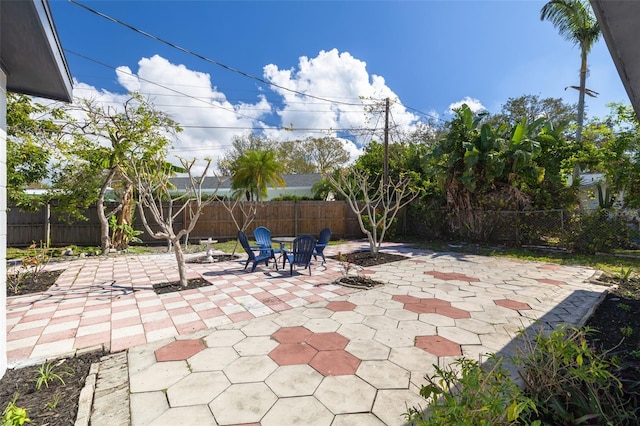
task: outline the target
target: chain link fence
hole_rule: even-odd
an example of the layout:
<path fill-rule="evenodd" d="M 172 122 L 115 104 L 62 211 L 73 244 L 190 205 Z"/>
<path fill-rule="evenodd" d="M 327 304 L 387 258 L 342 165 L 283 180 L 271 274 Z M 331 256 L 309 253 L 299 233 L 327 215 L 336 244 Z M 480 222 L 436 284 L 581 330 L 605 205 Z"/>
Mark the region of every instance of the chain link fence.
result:
<path fill-rule="evenodd" d="M 406 235 L 411 235 L 434 240 L 463 241 L 486 244 L 498 244 L 512 246 L 535 246 L 550 247 L 586 253 L 609 252 L 619 249 L 635 249 L 639 247 L 640 239 L 640 222 L 636 211 L 626 211 L 603 209 L 588 211 L 547 210 L 527 211 L 454 211 L 443 209 L 429 209 L 419 205 L 413 205 L 408 209 L 402 231 Z"/>

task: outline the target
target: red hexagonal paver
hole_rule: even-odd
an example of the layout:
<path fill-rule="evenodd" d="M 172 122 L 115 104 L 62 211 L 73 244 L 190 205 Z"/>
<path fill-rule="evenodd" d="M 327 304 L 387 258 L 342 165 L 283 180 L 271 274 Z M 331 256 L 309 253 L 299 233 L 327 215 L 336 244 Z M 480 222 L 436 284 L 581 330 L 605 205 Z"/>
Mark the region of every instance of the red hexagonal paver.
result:
<path fill-rule="evenodd" d="M 297 326 L 295 327 L 285 327 L 281 328 L 272 334 L 271 337 L 280 343 L 299 343 L 303 342 L 313 334 L 311 331 L 301 326 Z"/>
<path fill-rule="evenodd" d="M 339 350 L 344 349 L 349 342 L 349 340 L 343 336 L 337 333 L 333 332 L 327 332 L 323 333 L 314 333 L 308 340 L 307 338 L 307 343 L 312 346 L 316 349 L 320 351 L 325 350 Z"/>
<path fill-rule="evenodd" d="M 437 308 L 426 305 L 419 303 L 413 303 L 411 304 L 406 304 L 404 305 L 404 309 L 417 313 L 435 313 Z"/>
<path fill-rule="evenodd" d="M 178 361 L 185 360 L 205 349 L 204 343 L 201 340 L 198 339 L 194 340 L 179 340 L 171 343 L 155 351 L 155 357 L 158 362 L 169 361 Z"/>
<path fill-rule="evenodd" d="M 426 306 L 435 308 L 444 307 L 450 307 L 451 303 L 447 301 L 437 298 L 423 298 L 419 300 L 421 304 Z"/>
<path fill-rule="evenodd" d="M 435 279 L 436 278 L 443 280 L 455 280 L 471 282 L 477 282 L 481 281 L 478 278 L 466 276 L 466 275 L 454 272 L 427 271 L 425 271 L 424 274 L 432 275 Z"/>
<path fill-rule="evenodd" d="M 532 308 L 526 303 L 513 300 L 509 299 L 500 299 L 498 300 L 494 300 L 494 303 L 499 306 L 515 310 L 527 310 Z"/>
<path fill-rule="evenodd" d="M 344 301 L 333 301 L 326 304 L 325 308 L 336 312 L 339 311 L 353 311 L 356 307 L 356 305 L 350 302 Z"/>
<path fill-rule="evenodd" d="M 415 346 L 425 351 L 437 356 L 460 356 L 462 353 L 460 345 L 443 337 L 437 336 L 417 336 L 416 339 Z"/>
<path fill-rule="evenodd" d="M 311 361 L 309 365 L 325 376 L 350 375 L 354 375 L 361 361 L 351 354 L 343 350 L 337 350 L 335 351 L 320 351 Z"/>
<path fill-rule="evenodd" d="M 542 283 L 554 285 L 566 285 L 566 282 L 564 281 L 556 280 L 552 279 L 548 279 L 544 278 L 546 279 L 538 279 L 536 280 Z"/>
<path fill-rule="evenodd" d="M 405 295 L 394 295 L 393 297 L 392 295 L 392 300 L 400 302 L 406 304 L 415 304 L 420 303 L 421 299 L 413 296 Z"/>
<path fill-rule="evenodd" d="M 469 312 L 450 306 L 444 307 L 438 307 L 435 309 L 435 313 L 455 319 L 470 318 L 471 316 Z"/>
<path fill-rule="evenodd" d="M 286 365 L 292 365 L 307 364 L 318 352 L 318 351 L 303 341 L 302 343 L 289 343 L 281 344 L 271 351 L 268 356 L 281 366 Z"/>

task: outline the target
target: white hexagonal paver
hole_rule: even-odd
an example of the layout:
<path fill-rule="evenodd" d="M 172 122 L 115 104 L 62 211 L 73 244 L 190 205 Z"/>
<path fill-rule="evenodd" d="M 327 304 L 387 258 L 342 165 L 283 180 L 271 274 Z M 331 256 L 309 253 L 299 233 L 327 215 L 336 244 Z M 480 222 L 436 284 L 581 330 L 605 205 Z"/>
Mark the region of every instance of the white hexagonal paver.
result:
<path fill-rule="evenodd" d="M 457 343 L 461 344 L 480 345 L 481 343 L 479 336 L 475 333 L 455 327 L 438 327 L 438 335 L 442 337 Z"/>
<path fill-rule="evenodd" d="M 378 389 L 405 389 L 409 387 L 410 372 L 387 360 L 379 360 L 375 361 L 362 361 L 355 374 Z"/>
<path fill-rule="evenodd" d="M 407 407 L 426 407 L 426 401 L 413 391 L 407 390 L 379 390 L 375 400 L 372 412 L 388 426 L 401 426 L 406 425 L 406 420 L 403 414 L 407 411 Z"/>
<path fill-rule="evenodd" d="M 336 331 L 340 334 L 348 339 L 352 340 L 357 339 L 371 339 L 375 334 L 375 330 L 365 325 L 361 324 L 344 324 Z"/>
<path fill-rule="evenodd" d="M 189 371 L 186 361 L 172 361 L 168 362 L 159 362 L 137 373 L 130 377 L 130 392 L 142 392 L 162 390 L 166 389 L 188 375 Z"/>
<path fill-rule="evenodd" d="M 433 335 L 437 334 L 437 327 L 418 320 L 416 321 L 400 321 L 398 325 L 398 330 L 404 330 L 411 333 L 415 334 L 416 336 L 427 335 Z"/>
<path fill-rule="evenodd" d="M 259 356 L 252 356 L 242 357 L 233 362 L 225 368 L 223 371 L 232 383 L 238 383 L 259 382 L 265 380 L 278 366 L 273 360 L 266 355 L 261 355 Z"/>
<path fill-rule="evenodd" d="M 282 327 L 286 327 L 299 326 L 305 323 L 309 318 L 301 314 L 297 311 L 296 313 L 286 313 L 277 318 L 276 317 L 273 321 Z"/>
<path fill-rule="evenodd" d="M 218 347 L 225 347 L 232 346 L 240 341 L 247 336 L 239 330 L 218 330 L 211 333 L 211 334 L 203 339 L 207 347 L 211 348 Z"/>
<path fill-rule="evenodd" d="M 206 372 L 192 373 L 183 379 L 168 388 L 167 393 L 168 400 L 171 407 L 199 405 L 206 405 L 227 388 L 231 384 L 222 372 Z"/>
<path fill-rule="evenodd" d="M 326 376 L 314 394 L 333 414 L 352 413 L 366 412 L 370 411 L 376 394 L 376 389 L 356 376 L 347 375 L 345 376 Z"/>
<path fill-rule="evenodd" d="M 415 334 L 410 331 L 396 329 L 394 330 L 385 329 L 383 330 L 378 330 L 374 337 L 375 340 L 388 346 L 392 348 L 396 347 L 413 346 L 415 341 Z"/>
<path fill-rule="evenodd" d="M 381 360 L 388 359 L 390 348 L 382 343 L 372 340 L 351 340 L 344 349 L 361 360 Z"/>
<path fill-rule="evenodd" d="M 343 414 L 335 416 L 332 426 L 358 426 L 362 425 L 371 426 L 384 426 L 386 425 L 377 418 L 377 417 L 370 413 L 360 413 L 356 414 Z"/>
<path fill-rule="evenodd" d="M 279 367 L 267 378 L 265 382 L 278 397 L 288 397 L 312 395 L 324 377 L 310 366 L 306 365 L 299 365 L 283 366 Z"/>
<path fill-rule="evenodd" d="M 222 370 L 232 362 L 239 358 L 238 353 L 231 347 L 222 347 L 220 348 L 207 348 L 189 358 L 188 361 L 191 370 L 195 372 L 206 371 L 218 371 Z"/>
<path fill-rule="evenodd" d="M 311 331 L 315 333 L 333 332 L 339 329 L 341 324 L 329 318 L 320 318 L 316 319 L 309 319 L 304 323 L 304 327 Z"/>
<path fill-rule="evenodd" d="M 165 411 L 169 409 L 169 405 L 165 393 L 161 391 L 156 391 L 152 392 L 143 392 L 130 394 L 131 426 L 148 425 Z"/>
<path fill-rule="evenodd" d="M 268 412 L 278 399 L 274 393 L 270 390 L 266 384 L 260 382 L 256 383 L 234 384 L 228 388 L 208 405 L 217 422 L 222 424 L 259 423 L 263 416 Z M 189 418 L 185 417 L 182 421 Z"/>
<path fill-rule="evenodd" d="M 307 308 L 302 311 L 302 315 L 303 315 L 309 318 L 327 318 L 331 317 L 334 312 L 330 310 L 322 308 Z"/>
<path fill-rule="evenodd" d="M 473 333 L 480 334 L 484 334 L 491 333 L 495 332 L 495 328 L 490 324 L 484 321 L 480 321 L 476 319 L 472 318 L 464 318 L 462 319 L 455 319 L 456 328 L 458 327 Z"/>
<path fill-rule="evenodd" d="M 372 304 L 358 305 L 354 310 L 354 311 L 363 315 L 368 316 L 383 315 L 385 311 L 385 309 L 381 307 L 373 305 L 373 302 Z"/>
<path fill-rule="evenodd" d="M 388 318 L 384 316 L 368 316 L 363 320 L 363 324 L 368 326 L 377 330 L 392 329 L 397 329 L 398 321 L 391 318 Z"/>
<path fill-rule="evenodd" d="M 332 314 L 331 319 L 335 320 L 341 324 L 356 323 L 360 323 L 364 320 L 364 315 L 353 311 L 339 311 Z"/>
<path fill-rule="evenodd" d="M 240 330 L 247 336 L 269 336 L 282 327 L 271 320 L 262 319 L 258 321 L 251 321 Z"/>
<path fill-rule="evenodd" d="M 332 413 L 315 398 L 310 396 L 299 397 L 279 399 L 264 417 L 260 423 L 263 426 L 301 425 L 310 426 L 327 426 L 331 425 L 334 417 Z"/>
<path fill-rule="evenodd" d="M 129 374 L 132 375 L 149 367 L 157 362 L 155 355 L 156 350 L 174 342 L 176 338 L 169 338 L 139 346 L 135 346 L 127 351 L 127 362 L 129 370 Z"/>
<path fill-rule="evenodd" d="M 232 347 L 237 351 L 239 355 L 243 356 L 262 355 L 266 355 L 280 344 L 269 336 L 258 336 L 254 337 L 248 337 Z"/>
<path fill-rule="evenodd" d="M 419 320 L 426 323 L 437 327 L 444 326 L 455 326 L 455 320 L 452 318 L 444 316 L 439 314 L 433 313 L 429 313 L 425 314 L 419 314 Z"/>
<path fill-rule="evenodd" d="M 388 359 L 392 362 L 409 371 L 418 371 L 422 370 L 427 371 L 431 368 L 433 364 L 438 364 L 438 357 L 414 346 L 408 347 L 393 348 L 391 351 Z"/>
<path fill-rule="evenodd" d="M 385 316 L 401 321 L 417 320 L 419 316 L 417 313 L 408 310 L 402 309 L 388 309 L 385 314 Z"/>
<path fill-rule="evenodd" d="M 403 304 L 404 303 L 393 300 L 376 300 L 375 305 L 376 306 L 386 309 L 403 309 Z"/>
<path fill-rule="evenodd" d="M 217 425 L 209 408 L 205 405 L 171 408 L 163 413 L 148 425 L 151 426 L 162 426 L 183 424 L 186 418 L 192 424 L 216 426 Z"/>

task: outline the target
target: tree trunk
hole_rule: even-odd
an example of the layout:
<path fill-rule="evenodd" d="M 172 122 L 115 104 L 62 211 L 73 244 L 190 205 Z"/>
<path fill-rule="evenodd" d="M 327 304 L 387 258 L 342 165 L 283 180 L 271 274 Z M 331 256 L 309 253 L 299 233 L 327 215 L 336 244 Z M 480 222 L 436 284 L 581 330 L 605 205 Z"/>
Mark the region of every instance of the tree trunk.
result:
<path fill-rule="evenodd" d="M 582 132 L 584 120 L 585 100 L 586 85 L 587 63 L 587 55 L 586 51 L 583 47 L 581 50 L 581 63 L 580 74 L 579 93 L 579 97 L 577 111 L 577 123 L 576 140 L 577 144 L 581 144 Z"/>
<path fill-rule="evenodd" d="M 111 242 L 109 232 L 109 224 L 105 212 L 104 202 L 107 190 L 110 187 L 117 170 L 116 168 L 112 168 L 110 171 L 108 176 L 102 186 L 99 194 L 96 206 L 97 214 L 101 227 L 101 247 L 103 255 L 107 255 L 111 247 Z"/>
<path fill-rule="evenodd" d="M 100 223 L 101 229 L 101 246 L 102 254 L 104 255 L 108 254 L 111 247 L 111 242 L 109 234 L 109 228 L 108 221 L 105 214 L 104 197 L 101 195 L 98 199 L 96 205 L 97 211 L 97 215 Z"/>
<path fill-rule="evenodd" d="M 176 257 L 179 275 L 179 281 L 181 286 L 186 288 L 188 286 L 188 282 L 186 276 L 186 265 L 184 255 L 179 238 L 174 239 L 170 240 L 172 244 L 174 253 Z"/>
<path fill-rule="evenodd" d="M 129 240 L 129 236 L 125 230 L 125 226 L 132 226 L 132 221 L 134 208 L 133 189 L 133 184 L 128 184 L 125 190 L 122 199 L 122 208 L 118 217 L 117 223 L 118 227 L 114 230 L 112 238 L 111 245 L 118 250 L 124 250 L 128 248 Z"/>

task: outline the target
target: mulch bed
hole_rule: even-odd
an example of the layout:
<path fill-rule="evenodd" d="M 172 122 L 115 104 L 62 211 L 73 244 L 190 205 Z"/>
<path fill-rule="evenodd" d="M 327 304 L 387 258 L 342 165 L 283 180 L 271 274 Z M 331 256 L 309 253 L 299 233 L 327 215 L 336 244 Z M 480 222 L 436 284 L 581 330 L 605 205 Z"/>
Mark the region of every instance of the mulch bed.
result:
<path fill-rule="evenodd" d="M 39 390 L 35 390 L 39 366 L 8 370 L 0 380 L 0 411 L 4 410 L 18 392 L 17 406 L 26 407 L 28 416 L 32 421 L 29 425 L 65 426 L 74 424 L 77 413 L 78 399 L 79 394 L 84 385 L 91 363 L 98 361 L 103 353 L 92 353 L 69 359 L 63 363 L 74 373 L 70 376 L 64 375 L 65 386 L 55 381 Z M 634 279 L 624 281 L 614 278 L 602 277 L 603 281 L 616 285 L 586 324 L 598 330 L 590 339 L 591 344 L 618 357 L 625 383 L 627 394 L 640 393 L 637 388 L 640 382 L 640 280 Z M 367 267 L 389 262 L 408 259 L 404 256 L 381 253 L 375 258 L 367 252 L 348 253 L 349 261 L 361 267 Z M 61 270 L 41 276 L 37 283 L 25 281 L 18 294 L 27 294 L 46 290 L 54 283 Z M 164 283 L 153 289 L 162 293 L 184 290 L 178 283 Z M 212 284 L 203 279 L 189 280 L 189 287 L 207 286 Z M 632 331 L 629 337 L 622 339 L 621 330 L 628 326 Z M 366 284 L 361 284 L 363 289 L 368 288 Z M 640 407 L 640 397 L 637 401 Z"/>
<path fill-rule="evenodd" d="M 163 283 L 154 284 L 153 289 L 156 294 L 163 294 L 196 288 L 201 287 L 210 286 L 214 284 L 203 278 L 195 278 L 187 280 L 187 287 L 182 286 L 179 281 Z"/>
<path fill-rule="evenodd" d="M 617 278 L 604 276 L 599 280 L 613 286 L 605 298 L 585 325 L 594 328 L 596 332 L 588 336 L 589 342 L 602 353 L 606 352 L 608 356 L 616 359 L 619 366 L 618 375 L 621 379 L 625 395 L 635 401 L 634 405 L 640 408 L 640 279 L 636 278 L 624 280 Z"/>
<path fill-rule="evenodd" d="M 352 253 L 348 253 L 331 256 L 326 256 L 332 259 L 349 262 L 362 267 L 366 267 L 389 263 L 408 259 L 408 257 L 400 255 L 392 254 L 383 252 L 379 252 L 377 255 L 373 255 L 370 251 L 357 251 Z"/>
<path fill-rule="evenodd" d="M 360 267 L 367 267 L 409 259 L 405 256 L 381 252 L 374 256 L 370 251 L 358 251 L 353 253 L 341 254 L 327 257 L 343 262 L 344 269 L 351 269 L 350 264 L 356 265 Z M 385 284 L 384 283 L 362 275 L 350 275 L 337 279 L 335 283 L 346 287 L 360 289 L 371 289 Z"/>
<path fill-rule="evenodd" d="M 56 281 L 59 276 L 64 270 L 58 270 L 56 271 L 42 271 L 37 274 L 37 279 L 33 281 L 33 277 L 26 277 L 17 288 L 9 285 L 10 280 L 8 278 L 8 284 L 6 290 L 7 297 L 8 297 L 47 291 Z"/>
<path fill-rule="evenodd" d="M 107 353 L 101 352 L 94 352 L 76 357 L 52 362 L 54 373 L 59 375 L 64 382 L 54 378 L 46 387 L 43 383 L 38 391 L 36 384 L 41 366 L 26 367 L 21 369 L 8 369 L 0 381 L 0 411 L 4 411 L 7 406 L 17 394 L 16 406 L 27 408 L 27 417 L 32 421 L 24 425 L 68 426 L 74 424 L 76 419 L 80 393 L 84 386 L 91 364 L 100 360 Z"/>

